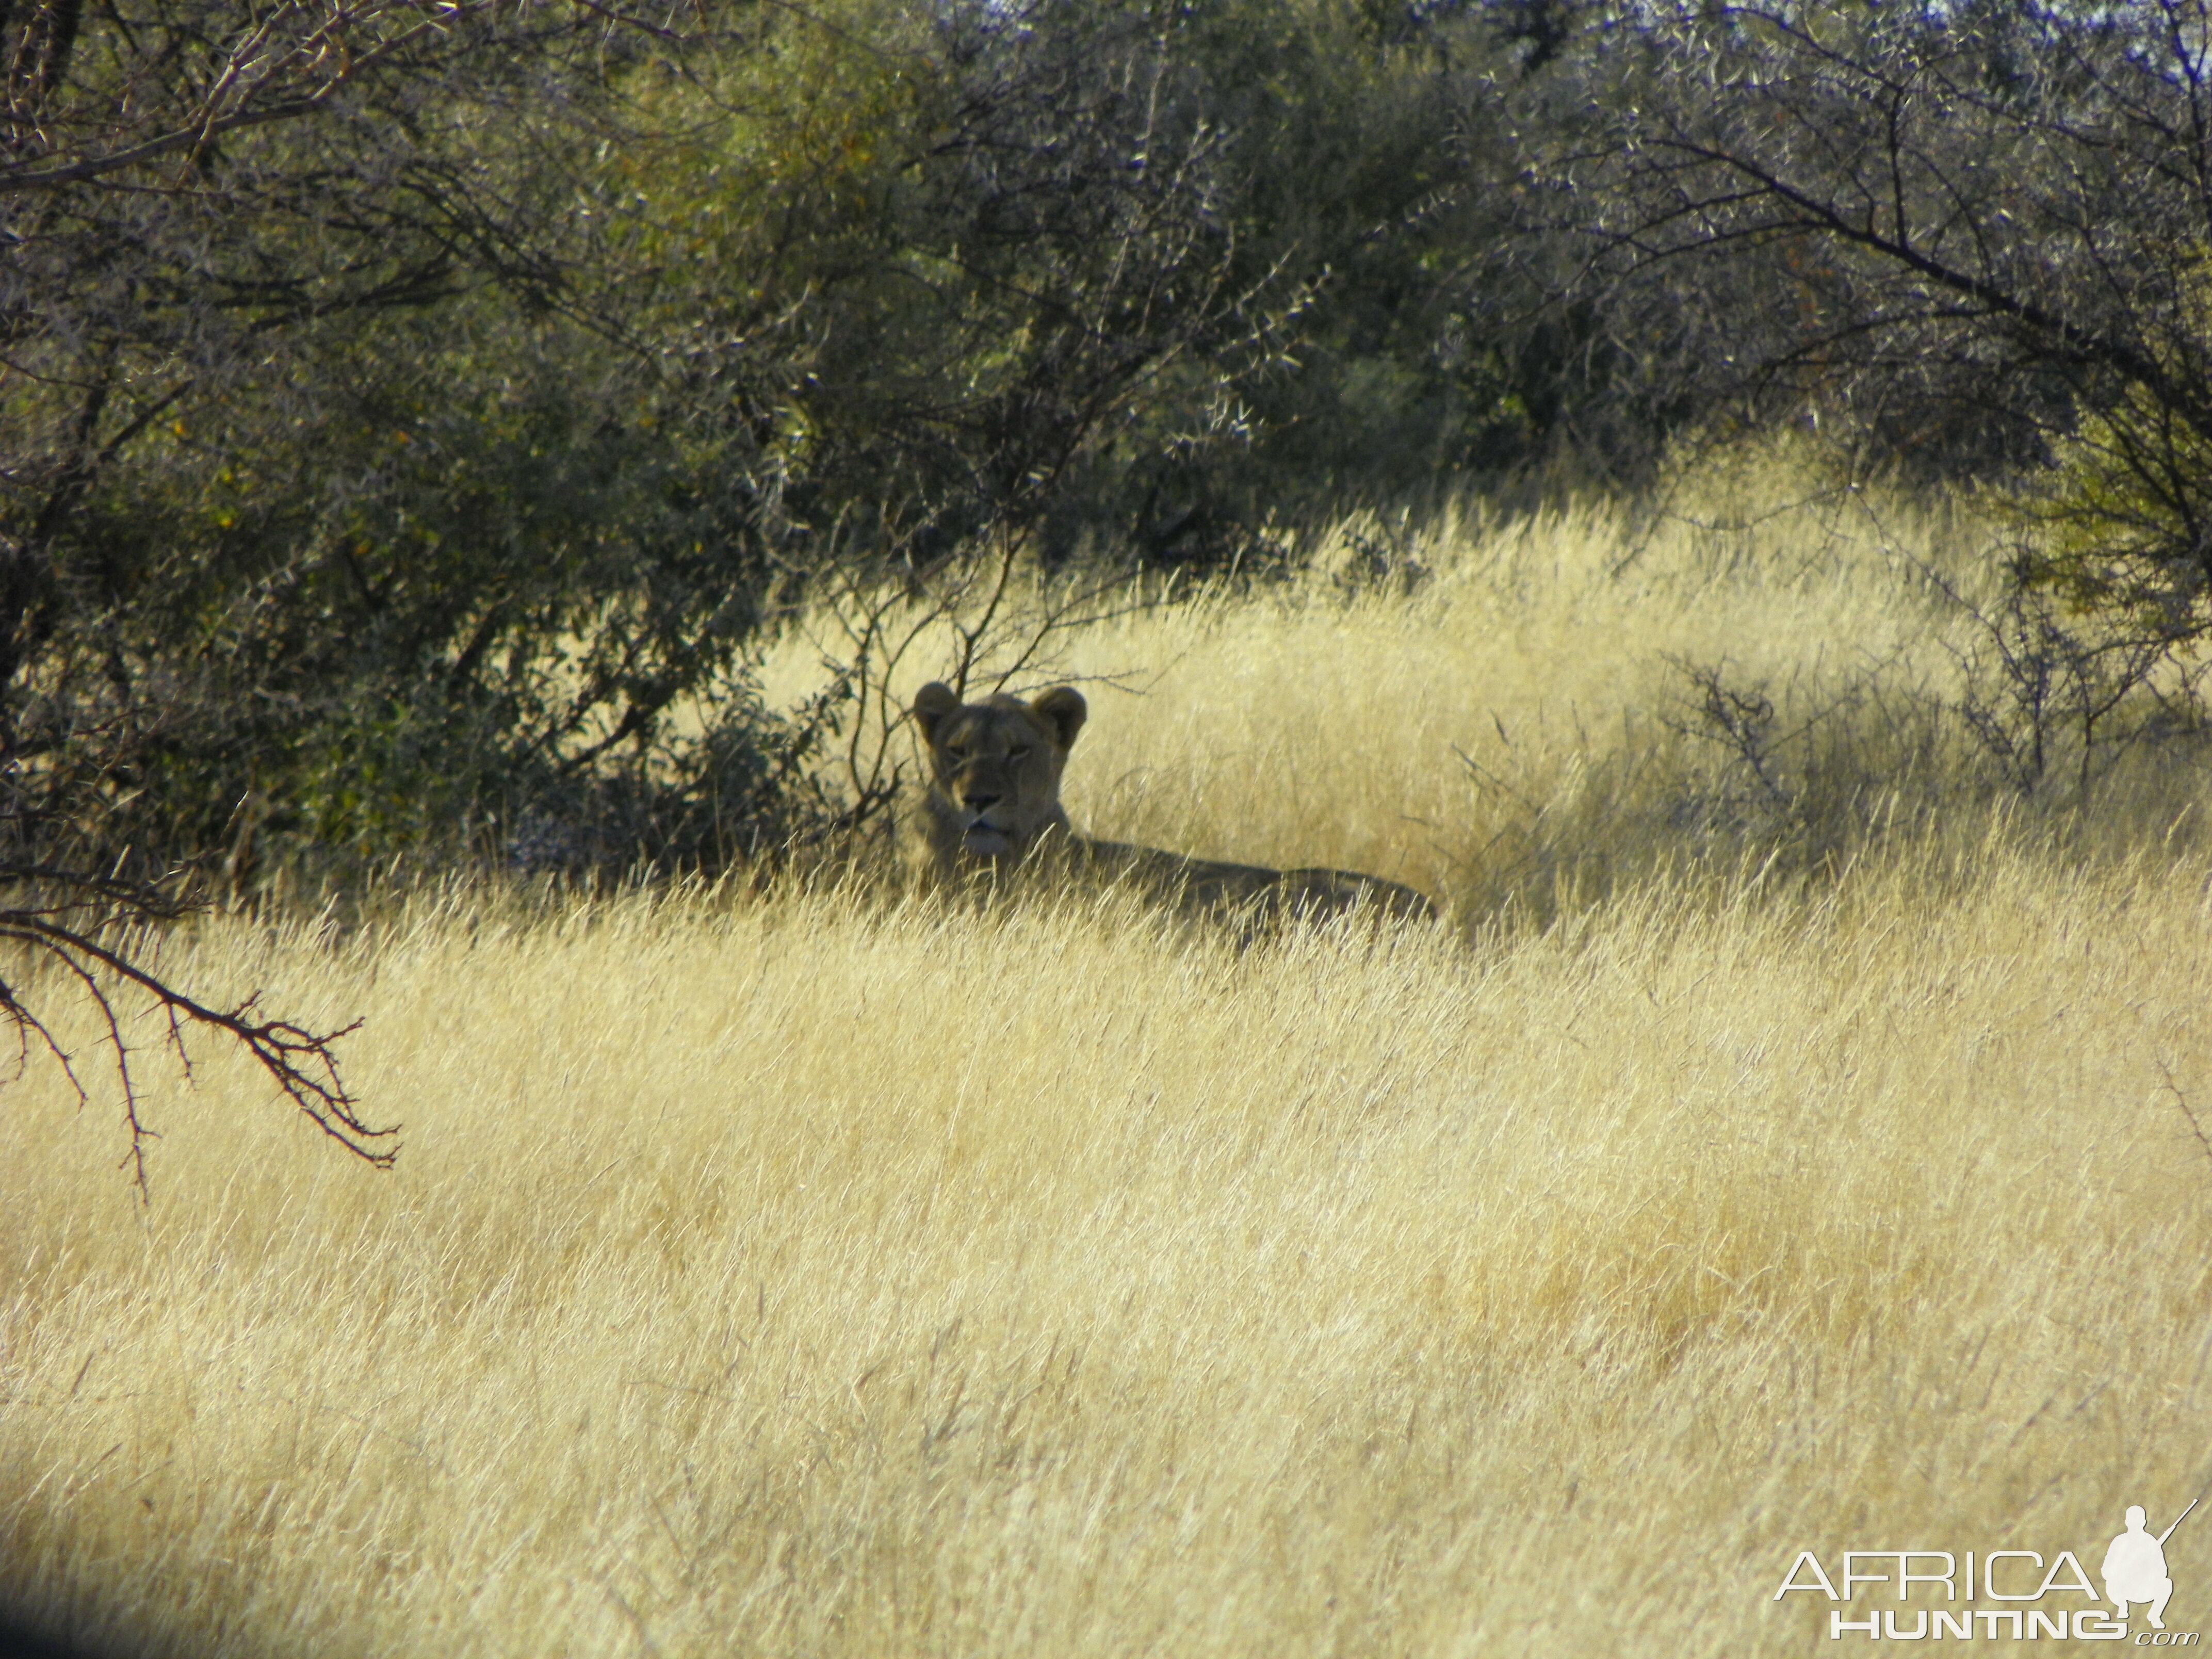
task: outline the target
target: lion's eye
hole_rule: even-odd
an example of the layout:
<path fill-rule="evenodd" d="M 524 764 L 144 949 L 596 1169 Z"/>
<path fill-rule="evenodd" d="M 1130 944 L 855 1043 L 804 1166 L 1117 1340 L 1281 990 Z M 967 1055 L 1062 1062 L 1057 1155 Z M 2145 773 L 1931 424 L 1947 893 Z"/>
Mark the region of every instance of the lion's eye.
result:
<path fill-rule="evenodd" d="M 1009 759 L 1018 761 L 1026 757 L 1031 752 L 1027 745 L 1018 745 L 1011 748 L 1008 752 Z"/>

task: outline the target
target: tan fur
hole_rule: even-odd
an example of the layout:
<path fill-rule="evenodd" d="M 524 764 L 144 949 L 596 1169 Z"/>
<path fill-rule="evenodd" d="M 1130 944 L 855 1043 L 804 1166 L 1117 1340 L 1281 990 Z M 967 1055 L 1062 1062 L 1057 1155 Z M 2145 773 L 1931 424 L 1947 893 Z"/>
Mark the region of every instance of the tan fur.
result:
<path fill-rule="evenodd" d="M 1085 701 L 1073 688 L 1055 688 L 1027 702 L 1003 694 L 967 705 L 943 684 L 931 683 L 920 691 L 912 708 L 930 762 L 930 781 L 907 816 L 905 855 L 917 885 L 942 886 L 1022 872 L 1127 886 L 1182 912 L 1235 910 L 1259 916 L 1322 917 L 1363 907 L 1393 918 L 1431 919 L 1437 914 L 1428 898 L 1410 888 L 1371 876 L 1325 868 L 1278 870 L 1192 859 L 1158 849 L 1093 840 L 1074 833 L 1058 797 L 1063 766 L 1088 714 Z"/>

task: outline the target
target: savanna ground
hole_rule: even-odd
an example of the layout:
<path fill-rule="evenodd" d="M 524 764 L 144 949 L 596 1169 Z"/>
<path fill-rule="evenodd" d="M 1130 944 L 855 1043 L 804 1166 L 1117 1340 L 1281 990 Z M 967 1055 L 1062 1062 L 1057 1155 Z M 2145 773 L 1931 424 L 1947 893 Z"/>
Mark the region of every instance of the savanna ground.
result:
<path fill-rule="evenodd" d="M 1979 527 L 1856 495 L 1762 514 L 1719 483 L 1660 520 L 1595 507 L 1447 525 L 1373 559 L 1389 526 L 1352 526 L 1298 582 L 1196 591 L 1073 635 L 1031 684 L 1082 676 L 1094 706 L 1066 792 L 1079 827 L 1218 857 L 1368 868 L 1449 900 L 1447 933 L 1299 934 L 1246 950 L 1089 898 L 1002 915 L 904 908 L 863 890 L 635 893 L 584 901 L 465 887 L 389 894 L 353 929 L 219 917 L 161 948 L 191 984 L 365 1024 L 346 1049 L 371 1114 L 406 1126 L 398 1169 L 377 1175 L 284 1115 L 253 1074 L 210 1049 L 189 1085 L 137 1027 L 157 1143 L 140 1205 L 110 1095 L 82 1108 L 40 1058 L 0 1098 L 0 1608 L 117 1652 L 202 1655 L 1735 1655 L 1829 1651 L 1825 1601 L 1772 1594 L 1801 1548 L 2073 1549 L 2093 1571 L 2130 1502 L 2161 1527 L 2211 1480 L 2212 927 L 2199 757 L 2171 741 L 2104 765 L 2087 802 L 1997 787 L 1955 709 L 1976 695 L 1975 630 L 1923 576 L 1972 568 Z M 2212 1521 L 2172 1540 L 2176 1630 L 2212 1622 Z M 1745 697 L 1735 738 L 1705 714 L 1698 667 Z M 775 672 L 802 675 L 814 649 L 800 632 Z"/>

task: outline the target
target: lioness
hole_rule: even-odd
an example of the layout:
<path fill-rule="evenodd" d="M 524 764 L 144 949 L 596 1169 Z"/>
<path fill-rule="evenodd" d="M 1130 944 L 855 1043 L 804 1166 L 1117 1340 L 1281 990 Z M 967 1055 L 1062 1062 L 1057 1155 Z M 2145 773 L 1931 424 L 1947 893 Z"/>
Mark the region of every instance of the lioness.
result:
<path fill-rule="evenodd" d="M 1070 687 L 1054 688 L 1026 702 L 1004 693 L 967 705 L 945 684 L 932 682 L 919 691 L 912 708 L 930 759 L 931 779 L 907 823 L 906 856 L 919 885 L 942 884 L 989 872 L 1054 871 L 1104 883 L 1130 884 L 1151 898 L 1183 910 L 1234 909 L 1259 916 L 1322 917 L 1363 906 L 1391 918 L 1431 919 L 1437 914 L 1428 898 L 1407 886 L 1364 874 L 1317 867 L 1285 871 L 1197 860 L 1157 849 L 1094 840 L 1074 834 L 1058 796 L 1063 767 L 1088 714 L 1085 697 Z"/>

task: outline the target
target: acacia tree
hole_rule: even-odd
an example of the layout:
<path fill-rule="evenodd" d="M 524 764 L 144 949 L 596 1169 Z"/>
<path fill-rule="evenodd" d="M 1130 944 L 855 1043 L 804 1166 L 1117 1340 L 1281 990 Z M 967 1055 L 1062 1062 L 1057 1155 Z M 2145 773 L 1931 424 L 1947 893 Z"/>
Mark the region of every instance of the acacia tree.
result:
<path fill-rule="evenodd" d="M 2039 498 L 2045 525 L 2017 553 L 2011 595 L 1989 623 L 2029 730 L 1981 724 L 2027 786 L 2042 773 L 2044 720 L 2059 709 L 2079 721 L 2085 762 L 2095 725 L 2212 625 L 2212 13 L 2198 0 L 2106 7 L 2043 0 L 1869 7 L 1778 0 L 1760 5 L 1633 4 L 1592 13 L 1573 82 L 1592 113 L 1547 162 L 1553 198 L 1601 250 L 1595 268 L 1674 311 L 1674 325 L 1754 411 L 1838 422 L 1893 455 L 2046 469 Z"/>
<path fill-rule="evenodd" d="M 530 212 L 440 134 L 526 97 L 592 82 L 564 72 L 631 39 L 667 39 L 665 21 L 617 12 L 459 0 L 294 0 L 252 11 L 203 0 L 88 7 L 80 0 L 12 0 L 0 6 L 0 938 L 81 981 L 94 1000 L 119 1074 L 142 1189 L 143 1133 L 112 998 L 125 985 L 154 999 L 179 1051 L 194 1025 L 241 1043 L 319 1127 L 374 1164 L 390 1162 L 387 1133 L 361 1118 L 335 1065 L 336 1038 L 260 1012 L 257 995 L 229 1008 L 201 1001 L 154 969 L 133 939 L 192 908 L 205 878 L 204 836 L 179 836 L 174 797 L 181 759 L 265 742 L 297 692 L 297 665 L 276 662 L 283 591 L 301 586 L 299 562 L 202 539 L 143 483 L 190 471 L 189 434 L 261 391 L 276 391 L 269 422 L 299 421 L 313 398 L 287 343 L 438 302 L 486 269 L 520 287 L 550 272 Z M 74 1069 L 18 987 L 0 981 L 0 1015 Z M 237 483 L 235 453 L 200 469 Z M 203 797 L 234 780 L 199 780 Z"/>
<path fill-rule="evenodd" d="M 1556 168 L 1579 203 L 1579 222 L 1621 270 L 1695 272 L 1664 291 L 1690 311 L 1688 325 L 1757 390 L 1858 416 L 1903 449 L 1955 441 L 1959 417 L 2046 446 L 2081 434 L 2085 416 L 2117 421 L 2112 452 L 2172 515 L 2165 540 L 2114 543 L 2115 561 L 2164 591 L 2201 593 L 2212 573 L 2201 481 L 2185 485 L 2172 442 L 2212 433 L 2204 259 L 2212 248 L 2212 20 L 2197 0 L 2112 7 L 1991 3 L 1867 8 L 1819 4 L 1636 6 L 1605 15 L 1589 39 L 1595 125 Z M 1717 293 L 1726 310 L 1698 304 L 1699 293 Z"/>

